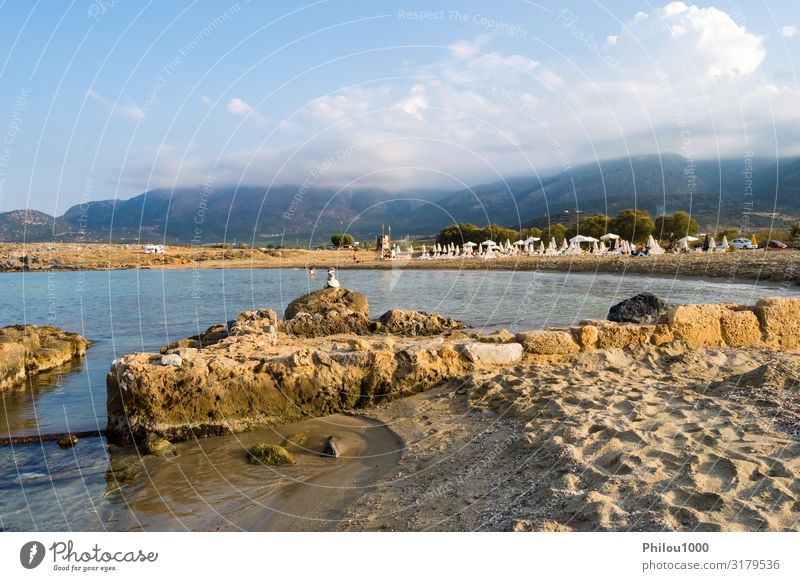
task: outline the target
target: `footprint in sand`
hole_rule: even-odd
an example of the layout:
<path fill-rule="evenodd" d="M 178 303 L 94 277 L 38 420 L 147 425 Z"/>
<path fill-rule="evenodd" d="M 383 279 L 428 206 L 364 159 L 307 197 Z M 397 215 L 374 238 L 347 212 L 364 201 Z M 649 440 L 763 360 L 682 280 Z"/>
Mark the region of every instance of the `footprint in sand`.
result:
<path fill-rule="evenodd" d="M 739 483 L 739 471 L 735 463 L 728 459 L 711 454 L 704 457 L 703 461 L 695 467 L 694 481 L 699 489 L 717 493 L 731 490 L 737 487 Z"/>

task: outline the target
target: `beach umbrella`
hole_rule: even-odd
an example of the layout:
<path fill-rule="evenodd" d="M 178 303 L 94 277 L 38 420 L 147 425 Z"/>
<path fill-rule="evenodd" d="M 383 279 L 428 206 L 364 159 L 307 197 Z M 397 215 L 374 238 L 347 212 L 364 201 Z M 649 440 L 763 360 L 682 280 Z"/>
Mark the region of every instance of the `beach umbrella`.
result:
<path fill-rule="evenodd" d="M 561 250 L 565 250 L 564 251 L 568 249 L 568 243 L 566 238 L 562 239 Z"/>
<path fill-rule="evenodd" d="M 539 252 L 540 254 L 544 254 L 545 252 L 545 247 L 543 241 L 540 240 L 539 243 Z"/>
<path fill-rule="evenodd" d="M 513 243 L 514 246 L 526 246 L 530 243 L 530 239 L 524 241 L 523 240 L 519 240 Z"/>
<path fill-rule="evenodd" d="M 699 240 L 700 239 L 690 235 L 688 235 L 682 238 L 681 238 L 676 241 L 678 243 L 683 243 L 688 245 L 689 242 L 695 242 Z"/>
<path fill-rule="evenodd" d="M 591 242 L 596 243 L 598 240 L 592 237 L 580 235 L 576 235 L 568 241 L 571 243 L 578 244 L 585 242 Z"/>
<path fill-rule="evenodd" d="M 496 245 L 498 244 L 491 240 L 486 240 L 481 243 L 482 246 L 492 247 L 490 246 L 498 246 Z"/>
<path fill-rule="evenodd" d="M 708 246 L 707 251 L 712 252 L 716 251 L 716 244 L 715 237 L 711 236 L 707 236 Z M 705 243 L 704 241 L 704 245 L 705 247 Z"/>
<path fill-rule="evenodd" d="M 612 233 L 608 233 L 603 235 L 600 237 L 600 240 L 619 240 L 621 236 Z"/>
<path fill-rule="evenodd" d="M 599 251 L 598 241 L 596 240 L 592 242 L 592 252 L 593 254 L 597 254 Z"/>
<path fill-rule="evenodd" d="M 757 246 L 758 244 L 757 239 L 755 233 L 751 233 L 751 242 L 753 246 Z"/>
<path fill-rule="evenodd" d="M 600 253 L 605 253 L 607 250 L 607 248 L 604 242 L 601 240 L 599 244 L 598 249 Z"/>
<path fill-rule="evenodd" d="M 721 243 L 722 249 L 725 251 L 727 251 L 730 245 L 729 244 L 726 236 L 724 235 L 723 235 Z"/>
<path fill-rule="evenodd" d="M 476 243 L 469 241 L 467 242 L 465 242 L 463 246 L 465 248 L 470 248 L 478 246 Z"/>

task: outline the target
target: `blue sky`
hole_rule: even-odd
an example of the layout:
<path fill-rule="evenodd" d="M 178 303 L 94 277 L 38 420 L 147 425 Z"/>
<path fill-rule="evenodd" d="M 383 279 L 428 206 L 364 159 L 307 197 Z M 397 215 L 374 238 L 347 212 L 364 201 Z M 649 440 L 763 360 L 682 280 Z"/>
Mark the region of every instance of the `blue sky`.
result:
<path fill-rule="evenodd" d="M 644 153 L 682 153 L 690 157 L 800 155 L 800 114 L 797 70 L 800 59 L 800 11 L 796 2 L 523 2 L 315 2 L 145 2 L 97 0 L 60 3 L 0 1 L 0 211 L 29 207 L 57 215 L 80 201 L 128 197 L 152 188 L 204 184 L 292 184 L 364 186 L 401 190 L 428 187 L 453 189 L 510 176 L 549 173 L 599 159 Z"/>

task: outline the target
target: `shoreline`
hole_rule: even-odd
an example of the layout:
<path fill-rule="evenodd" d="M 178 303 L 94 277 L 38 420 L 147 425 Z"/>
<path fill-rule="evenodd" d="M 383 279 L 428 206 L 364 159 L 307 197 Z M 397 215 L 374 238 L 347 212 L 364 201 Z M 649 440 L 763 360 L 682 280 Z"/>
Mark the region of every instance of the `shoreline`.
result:
<path fill-rule="evenodd" d="M 139 245 L 93 244 L 74 245 L 66 244 L 0 244 L 0 256 L 5 253 L 5 262 L 0 264 L 0 273 L 11 272 L 75 272 L 129 270 L 251 270 L 305 269 L 307 265 L 314 265 L 319 273 L 328 268 L 347 270 L 432 270 L 455 271 L 469 270 L 520 272 L 528 271 L 597 274 L 639 275 L 673 278 L 711 279 L 735 282 L 753 281 L 774 283 L 789 287 L 800 285 L 800 250 L 762 251 L 739 251 L 728 253 L 712 253 L 665 254 L 645 257 L 579 255 L 575 256 L 511 256 L 485 260 L 478 258 L 379 261 L 371 251 L 282 249 L 239 249 L 168 247 L 166 255 L 145 254 Z M 24 267 L 21 257 L 28 257 L 28 266 Z"/>

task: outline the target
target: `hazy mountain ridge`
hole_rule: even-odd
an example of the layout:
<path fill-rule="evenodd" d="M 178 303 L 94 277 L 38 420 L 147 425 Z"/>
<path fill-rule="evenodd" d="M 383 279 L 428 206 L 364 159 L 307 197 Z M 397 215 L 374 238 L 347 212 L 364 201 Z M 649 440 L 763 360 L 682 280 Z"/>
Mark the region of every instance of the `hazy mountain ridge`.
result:
<path fill-rule="evenodd" d="M 289 243 L 312 236 L 317 240 L 327 239 L 335 231 L 346 231 L 368 241 L 385 225 L 391 225 L 396 234 L 431 234 L 454 222 L 469 222 L 480 225 L 499 223 L 513 228 L 562 221 L 565 210 L 614 214 L 625 208 L 636 207 L 655 215 L 662 211 L 690 210 L 701 224 L 738 224 L 769 225 L 772 211 L 784 215 L 775 224 L 782 227 L 800 215 L 800 159 L 734 159 L 691 161 L 677 155 L 649 155 L 586 164 L 555 175 L 517 178 L 481 185 L 454 193 L 426 190 L 399 193 L 367 188 L 351 189 L 318 188 L 305 191 L 295 186 L 259 187 L 217 187 L 205 193 L 202 187 L 150 191 L 126 200 L 99 200 L 71 207 L 58 219 L 34 210 L 17 210 L 0 214 L 0 236 L 4 241 L 91 240 L 159 240 L 201 243 L 224 241 L 278 243 L 284 236 Z M 746 192 L 745 170 L 752 166 L 753 195 Z"/>

